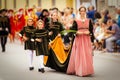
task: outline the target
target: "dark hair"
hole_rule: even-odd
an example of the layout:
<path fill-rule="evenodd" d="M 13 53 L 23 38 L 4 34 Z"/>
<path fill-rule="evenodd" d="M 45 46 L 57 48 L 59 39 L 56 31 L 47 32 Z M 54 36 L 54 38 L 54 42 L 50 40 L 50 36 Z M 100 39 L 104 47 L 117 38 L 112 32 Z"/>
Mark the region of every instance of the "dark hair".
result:
<path fill-rule="evenodd" d="M 5 9 L 1 9 L 1 14 L 3 12 L 7 12 L 9 10 Z"/>
<path fill-rule="evenodd" d="M 107 24 L 107 21 L 109 20 L 103 20 L 102 23 Z"/>
<path fill-rule="evenodd" d="M 50 8 L 49 11 L 54 9 Z"/>
<path fill-rule="evenodd" d="M 79 12 L 82 8 L 84 8 L 86 12 L 86 7 L 82 6 L 79 8 Z"/>
<path fill-rule="evenodd" d="M 55 7 L 51 9 L 59 11 L 59 9 Z"/>
<path fill-rule="evenodd" d="M 62 12 L 60 12 L 63 17 L 64 13 L 63 10 Z"/>
<path fill-rule="evenodd" d="M 113 18 L 112 23 L 116 23 L 116 19 L 115 21 Z"/>
<path fill-rule="evenodd" d="M 109 14 L 109 10 L 106 9 L 105 11 L 105 15 L 108 15 Z"/>
<path fill-rule="evenodd" d="M 100 19 L 101 18 L 101 14 L 99 12 L 95 12 L 94 16 L 96 19 Z"/>
<path fill-rule="evenodd" d="M 49 13 L 50 12 L 46 9 L 43 9 L 39 17 L 39 19 L 42 19 L 42 21 L 45 16 L 42 14 L 45 12 Z"/>
<path fill-rule="evenodd" d="M 42 15 L 44 12 L 48 12 L 48 9 L 43 9 L 41 13 Z"/>

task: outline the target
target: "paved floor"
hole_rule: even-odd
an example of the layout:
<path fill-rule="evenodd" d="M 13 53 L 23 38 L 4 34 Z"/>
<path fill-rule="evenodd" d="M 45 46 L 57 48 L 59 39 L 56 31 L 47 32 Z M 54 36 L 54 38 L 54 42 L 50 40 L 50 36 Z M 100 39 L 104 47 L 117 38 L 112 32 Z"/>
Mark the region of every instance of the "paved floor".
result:
<path fill-rule="evenodd" d="M 37 72 L 38 65 L 37 62 L 37 57 L 34 57 L 34 61 L 35 69 L 34 71 L 29 71 L 27 65 L 27 57 L 23 49 L 23 45 L 16 41 L 15 43 L 9 43 L 8 41 L 7 47 L 7 51 L 4 53 L 1 52 L 1 47 L 0 50 L 0 80 L 120 80 L 120 54 L 118 53 L 102 53 L 99 51 L 95 51 L 94 54 L 94 64 L 95 74 L 93 76 L 89 77 L 80 77 L 73 75 L 68 75 L 64 73 L 58 72 L 55 71 L 49 68 L 45 68 L 46 72 L 44 74 Z"/>

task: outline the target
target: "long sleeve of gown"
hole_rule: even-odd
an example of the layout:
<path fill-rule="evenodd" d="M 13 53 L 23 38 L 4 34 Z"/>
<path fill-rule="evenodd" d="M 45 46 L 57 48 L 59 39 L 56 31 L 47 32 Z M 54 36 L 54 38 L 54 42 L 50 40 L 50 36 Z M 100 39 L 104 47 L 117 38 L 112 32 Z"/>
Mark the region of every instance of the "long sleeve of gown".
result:
<path fill-rule="evenodd" d="M 91 20 L 90 20 L 89 24 L 89 28 L 91 39 L 92 44 L 93 43 L 95 38 L 93 32 L 93 25 Z"/>

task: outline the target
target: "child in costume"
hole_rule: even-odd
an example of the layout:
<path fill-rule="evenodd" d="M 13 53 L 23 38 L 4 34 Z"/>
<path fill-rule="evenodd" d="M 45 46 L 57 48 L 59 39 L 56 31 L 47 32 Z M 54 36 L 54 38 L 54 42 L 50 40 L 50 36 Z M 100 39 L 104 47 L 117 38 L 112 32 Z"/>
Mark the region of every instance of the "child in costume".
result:
<path fill-rule="evenodd" d="M 44 73 L 45 72 L 43 63 L 44 59 L 44 55 L 48 56 L 47 55 L 49 54 L 48 49 L 48 39 L 49 41 L 48 36 L 48 32 L 44 27 L 44 22 L 41 20 L 40 19 L 37 23 L 37 28 L 35 32 L 35 44 L 36 56 L 38 56 L 39 62 L 39 66 L 38 71 Z"/>
<path fill-rule="evenodd" d="M 36 29 L 35 28 L 33 25 L 34 23 L 33 18 L 28 18 L 27 22 L 27 26 L 25 27 L 19 32 L 19 36 L 22 37 L 23 40 L 25 44 L 24 48 L 25 48 L 27 56 L 28 54 L 29 64 L 29 70 L 33 70 L 34 68 L 32 64 L 33 60 L 33 56 L 35 48 L 35 42 L 33 41 L 34 39 L 34 33 Z"/>

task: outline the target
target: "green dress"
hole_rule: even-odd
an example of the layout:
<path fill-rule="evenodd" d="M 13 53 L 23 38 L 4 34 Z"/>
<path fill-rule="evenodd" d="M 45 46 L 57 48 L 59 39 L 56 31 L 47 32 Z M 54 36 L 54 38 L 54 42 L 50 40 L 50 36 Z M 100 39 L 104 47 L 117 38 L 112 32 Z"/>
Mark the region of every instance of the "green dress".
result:
<path fill-rule="evenodd" d="M 20 32 L 20 33 L 22 36 L 26 36 L 28 39 L 29 40 L 25 41 L 25 48 L 24 46 L 25 50 L 35 50 L 35 42 L 34 42 L 30 40 L 34 38 L 34 33 L 36 30 L 34 26 L 27 26 L 23 28 Z"/>
<path fill-rule="evenodd" d="M 37 29 L 34 34 L 35 34 L 35 40 L 37 38 L 43 40 L 40 42 L 35 41 L 35 44 L 36 56 L 43 55 L 47 55 L 45 56 L 49 55 L 48 48 L 48 43 L 49 45 L 48 38 L 48 31 L 44 29 Z"/>

